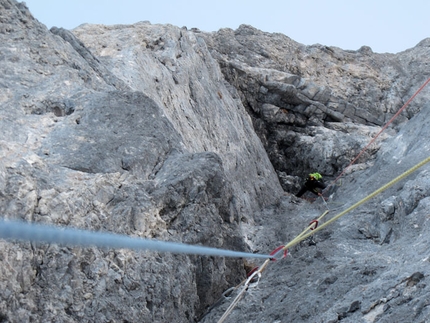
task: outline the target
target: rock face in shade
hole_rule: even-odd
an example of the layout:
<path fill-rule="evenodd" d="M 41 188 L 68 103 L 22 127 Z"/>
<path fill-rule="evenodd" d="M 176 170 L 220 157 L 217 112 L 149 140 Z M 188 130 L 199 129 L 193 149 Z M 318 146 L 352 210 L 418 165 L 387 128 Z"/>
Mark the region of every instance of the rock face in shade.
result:
<path fill-rule="evenodd" d="M 242 25 L 237 30 L 225 29 L 210 34 L 200 33 L 207 43 L 213 57 L 217 59 L 227 81 L 235 87 L 243 103 L 253 120 L 254 128 L 262 141 L 285 189 L 290 192 L 292 180 L 289 176 L 304 176 L 312 169 L 320 169 L 325 175 L 336 175 L 356 156 L 361 149 L 400 108 L 424 82 L 429 77 L 424 71 L 428 69 L 427 59 L 429 39 L 425 39 L 413 48 L 397 54 L 375 54 L 367 45 L 356 51 L 346 51 L 339 48 L 320 45 L 305 46 L 284 35 L 265 33 L 247 25 Z M 416 98 L 404 113 L 397 118 L 395 123 L 403 122 L 420 111 L 428 99 L 428 91 Z M 378 143 L 357 162 L 361 164 L 377 151 Z"/>
<path fill-rule="evenodd" d="M 117 26 L 83 25 L 72 31 L 45 27 L 33 18 L 27 6 L 12 0 L 0 0 L 0 215 L 6 218 L 242 251 L 267 253 L 290 240 L 325 209 L 323 201 L 311 203 L 292 197 L 309 171 L 319 170 L 328 181 L 338 174 L 425 81 L 430 48 L 428 38 L 413 48 L 397 54 L 376 54 L 365 46 L 354 52 L 320 45 L 304 46 L 281 34 L 269 34 L 243 24 L 236 31 L 224 29 L 212 34 L 168 25 L 152 25 L 146 22 Z M 288 259 L 270 263 L 257 288 L 250 288 L 228 320 L 240 322 L 329 322 L 426 321 L 430 316 L 426 304 L 429 297 L 427 239 L 430 187 L 429 167 L 427 166 L 315 236 L 316 245 L 304 242 L 290 250 Z M 236 294 L 222 298 L 223 291 L 240 283 L 258 262 L 248 259 L 179 255 L 158 252 L 84 248 L 0 240 L 0 321 L 127 322 L 211 322 L 219 319 Z M 429 155 L 429 91 L 423 91 L 345 175 L 340 185 L 330 188 L 330 217 Z"/>

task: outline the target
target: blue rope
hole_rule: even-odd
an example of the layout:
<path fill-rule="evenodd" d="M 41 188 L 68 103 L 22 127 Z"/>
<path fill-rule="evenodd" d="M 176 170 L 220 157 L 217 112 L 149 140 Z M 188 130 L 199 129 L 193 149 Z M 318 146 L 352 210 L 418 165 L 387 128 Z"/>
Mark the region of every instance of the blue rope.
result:
<path fill-rule="evenodd" d="M 45 225 L 15 221 L 10 221 L 0 220 L 0 238 L 12 240 L 17 240 L 57 244 L 86 247 L 93 246 L 104 248 L 119 248 L 138 250 L 150 250 L 164 252 L 214 256 L 231 257 L 256 258 L 269 258 L 273 257 L 269 255 L 248 253 L 187 244 L 145 239 L 123 235 L 109 233 L 95 232 L 70 228 L 63 228 Z"/>

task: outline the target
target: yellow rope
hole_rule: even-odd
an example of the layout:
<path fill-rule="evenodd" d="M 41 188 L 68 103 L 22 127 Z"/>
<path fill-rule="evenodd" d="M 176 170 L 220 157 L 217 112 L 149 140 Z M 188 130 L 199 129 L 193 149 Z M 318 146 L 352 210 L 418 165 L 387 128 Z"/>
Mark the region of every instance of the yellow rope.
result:
<path fill-rule="evenodd" d="M 301 235 L 290 242 L 284 246 L 283 251 L 295 245 L 301 241 L 321 230 L 344 215 L 348 213 L 359 206 L 363 204 L 369 200 L 387 189 L 396 183 L 408 176 L 419 168 L 426 164 L 426 163 L 430 162 L 430 157 L 428 157 L 422 161 L 400 175 L 391 181 L 384 185 L 350 207 L 335 216 L 322 225 L 310 232 L 306 234 Z"/>
<path fill-rule="evenodd" d="M 292 243 L 297 241 L 297 243 L 303 240 L 304 239 L 300 239 L 309 231 L 311 231 L 311 228 L 314 226 L 312 222 L 306 229 L 295 238 L 287 245 L 289 245 Z M 325 215 L 329 213 L 329 210 L 327 210 L 317 219 L 318 223 Z M 282 250 L 285 250 L 289 248 L 287 247 L 286 249 L 285 245 Z M 294 245 L 296 244 L 295 242 Z"/>
<path fill-rule="evenodd" d="M 258 268 L 250 277 L 243 281 L 237 286 L 234 288 L 236 289 L 240 287 L 241 285 L 245 285 L 224 313 L 222 317 L 218 320 L 218 323 L 223 323 L 227 317 L 240 300 L 248 288 L 249 283 L 252 279 L 254 277 L 257 275 L 261 275 L 261 273 L 265 270 L 268 265 L 271 259 L 267 259 L 263 264 L 263 265 Z M 315 225 L 312 223 L 307 227 L 305 228 L 303 232 L 298 235 L 293 241 L 300 238 L 302 236 L 306 233 L 311 230 L 311 228 Z M 320 221 L 325 215 L 329 213 L 329 210 L 326 210 L 316 221 Z M 285 248 L 282 249 L 285 250 Z"/>
<path fill-rule="evenodd" d="M 322 225 L 312 230 L 311 229 L 313 226 L 313 222 L 302 232 L 291 241 L 285 245 L 282 249 L 284 251 L 293 246 L 326 227 L 330 224 L 337 220 L 344 215 L 348 213 L 369 200 L 379 194 L 417 170 L 417 169 L 430 162 L 430 157 L 428 157 L 422 161 L 400 175 L 364 198 L 326 222 Z M 236 297 L 220 319 L 217 323 L 222 323 L 227 317 L 233 309 L 237 304 L 245 292 L 248 288 L 249 283 L 255 275 L 260 275 L 266 268 L 270 261 L 268 258 L 259 269 L 251 276 L 246 280 L 244 286 L 242 290 Z M 320 221 L 325 215 L 329 213 L 329 210 L 326 210 L 316 221 Z M 236 287 L 237 288 L 242 285 L 245 282 L 243 282 Z"/>

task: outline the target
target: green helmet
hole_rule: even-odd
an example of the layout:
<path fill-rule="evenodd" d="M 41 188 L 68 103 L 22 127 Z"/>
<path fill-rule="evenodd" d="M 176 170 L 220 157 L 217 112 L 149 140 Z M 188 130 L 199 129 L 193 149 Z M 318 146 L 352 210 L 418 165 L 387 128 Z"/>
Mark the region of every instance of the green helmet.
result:
<path fill-rule="evenodd" d="M 309 177 L 312 177 L 316 179 L 316 180 L 320 180 L 322 179 L 322 175 L 320 173 L 317 172 L 309 174 Z"/>

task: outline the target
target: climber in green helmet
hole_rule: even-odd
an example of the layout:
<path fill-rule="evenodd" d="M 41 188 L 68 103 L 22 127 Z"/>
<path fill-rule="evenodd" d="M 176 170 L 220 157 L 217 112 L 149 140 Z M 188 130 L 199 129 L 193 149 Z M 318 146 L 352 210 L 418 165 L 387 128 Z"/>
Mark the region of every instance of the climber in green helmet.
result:
<path fill-rule="evenodd" d="M 307 191 L 309 191 L 316 195 L 321 195 L 321 190 L 325 188 L 326 188 L 326 186 L 324 182 L 321 174 L 317 172 L 308 175 L 306 181 L 300 190 L 296 195 L 296 197 L 300 197 Z"/>

